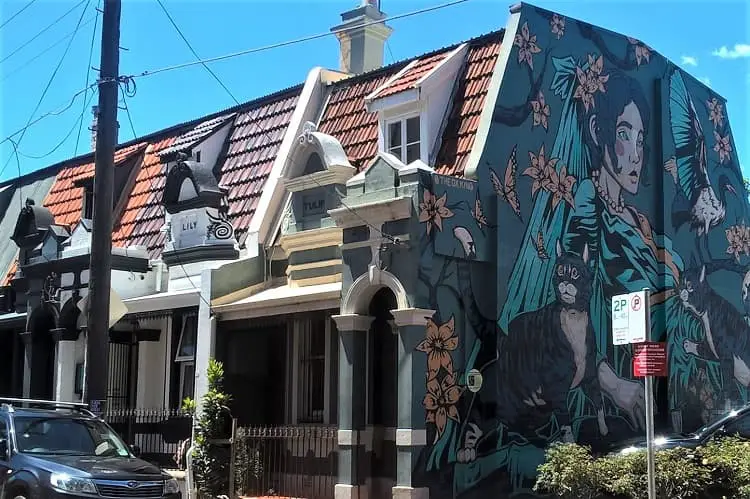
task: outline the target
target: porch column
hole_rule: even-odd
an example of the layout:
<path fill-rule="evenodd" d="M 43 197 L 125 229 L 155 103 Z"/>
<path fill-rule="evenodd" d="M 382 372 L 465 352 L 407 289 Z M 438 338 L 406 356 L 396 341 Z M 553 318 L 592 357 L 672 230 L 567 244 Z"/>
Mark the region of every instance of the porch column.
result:
<path fill-rule="evenodd" d="M 76 367 L 75 356 L 75 351 L 76 341 L 66 340 L 61 340 L 57 342 L 57 348 L 55 376 L 55 399 L 59 401 L 72 401 L 74 397 L 75 385 L 75 371 Z"/>
<path fill-rule="evenodd" d="M 211 307 L 212 269 L 204 269 L 201 274 L 201 284 L 196 343 L 194 399 L 196 406 L 195 422 L 200 415 L 202 408 L 202 400 L 208 391 L 207 370 L 210 358 L 214 358 L 215 352 L 217 319 L 211 313 Z M 167 359 L 168 365 L 171 365 L 171 359 Z"/>
<path fill-rule="evenodd" d="M 333 316 L 339 333 L 339 364 L 338 433 L 338 477 L 335 489 L 335 499 L 366 499 L 367 495 L 365 482 L 370 468 L 366 458 L 366 436 L 365 432 L 367 404 L 367 337 L 373 317 L 353 314 Z"/>
<path fill-rule="evenodd" d="M 399 342 L 398 349 L 398 403 L 396 439 L 397 453 L 397 478 L 396 485 L 393 489 L 393 497 L 401 499 L 411 498 L 428 499 L 430 490 L 421 484 L 412 483 L 412 474 L 420 454 L 427 443 L 425 413 L 422 404 L 426 389 L 425 384 L 427 369 L 427 356 L 421 353 L 415 354 L 415 348 L 424 339 L 427 320 L 435 314 L 434 310 L 411 308 L 391 311 L 398 329 Z"/>
<path fill-rule="evenodd" d="M 24 361 L 22 387 L 22 394 L 23 398 L 31 398 L 31 385 L 32 363 L 32 353 L 33 335 L 31 331 L 27 331 L 19 334 L 23 343 Z"/>

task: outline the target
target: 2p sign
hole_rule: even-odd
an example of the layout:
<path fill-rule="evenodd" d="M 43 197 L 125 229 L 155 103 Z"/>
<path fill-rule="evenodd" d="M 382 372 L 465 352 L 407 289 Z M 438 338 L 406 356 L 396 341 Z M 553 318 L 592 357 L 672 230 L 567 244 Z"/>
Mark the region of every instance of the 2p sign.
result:
<path fill-rule="evenodd" d="M 612 298 L 612 321 L 613 341 L 614 345 L 621 345 L 645 342 L 648 336 L 647 331 L 648 319 L 647 314 L 648 306 L 647 308 L 648 291 L 644 290 L 623 295 L 619 295 Z"/>

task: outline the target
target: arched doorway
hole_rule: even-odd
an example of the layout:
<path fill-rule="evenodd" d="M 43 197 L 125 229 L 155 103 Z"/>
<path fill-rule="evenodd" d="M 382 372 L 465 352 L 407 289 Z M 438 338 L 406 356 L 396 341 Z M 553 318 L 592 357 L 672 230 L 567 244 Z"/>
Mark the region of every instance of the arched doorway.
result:
<path fill-rule="evenodd" d="M 50 330 L 56 329 L 56 312 L 53 305 L 45 303 L 35 308 L 29 317 L 26 344 L 26 362 L 25 377 L 28 377 L 28 394 L 23 394 L 34 399 L 50 400 L 54 398 L 55 346 L 55 342 Z"/>
<path fill-rule="evenodd" d="M 393 317 L 390 311 L 397 307 L 397 299 L 393 291 L 387 287 L 382 287 L 374 293 L 369 305 L 368 315 L 373 318 L 368 335 L 368 397 L 367 426 L 372 432 L 371 491 L 373 499 L 392 497 L 392 488 L 396 483 L 396 454 L 395 437 L 397 424 L 398 364 L 398 339 L 393 323 Z"/>

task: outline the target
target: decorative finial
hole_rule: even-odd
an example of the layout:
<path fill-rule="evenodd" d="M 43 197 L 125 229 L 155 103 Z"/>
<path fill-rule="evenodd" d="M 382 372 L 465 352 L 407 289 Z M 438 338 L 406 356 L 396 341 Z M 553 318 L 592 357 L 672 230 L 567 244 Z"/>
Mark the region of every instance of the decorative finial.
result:
<path fill-rule="evenodd" d="M 29 207 L 35 205 L 35 201 L 31 198 L 27 198 L 25 202 L 25 206 Z"/>
<path fill-rule="evenodd" d="M 177 154 L 177 158 L 179 162 L 183 162 L 188 160 L 189 158 L 188 154 L 186 152 L 182 151 Z"/>

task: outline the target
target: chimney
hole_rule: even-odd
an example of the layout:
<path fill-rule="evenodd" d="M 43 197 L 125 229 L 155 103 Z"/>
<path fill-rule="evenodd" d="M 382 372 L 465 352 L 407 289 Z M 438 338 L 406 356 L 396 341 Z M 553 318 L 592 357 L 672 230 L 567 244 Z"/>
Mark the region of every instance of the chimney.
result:
<path fill-rule="evenodd" d="M 96 151 L 97 132 L 98 126 L 98 106 L 92 106 L 92 112 L 93 116 L 92 123 L 91 127 L 89 128 L 91 132 L 91 147 L 92 151 Z M 119 146 L 119 130 L 120 126 L 118 120 L 117 125 L 117 134 L 115 138 L 115 144 Z"/>
<path fill-rule="evenodd" d="M 383 64 L 385 42 L 394 30 L 383 22 L 376 22 L 383 20 L 386 16 L 380 9 L 380 2 L 376 0 L 361 0 L 359 7 L 341 14 L 342 23 L 332 28 L 340 42 L 340 70 L 348 73 L 359 74 L 380 68 Z"/>

